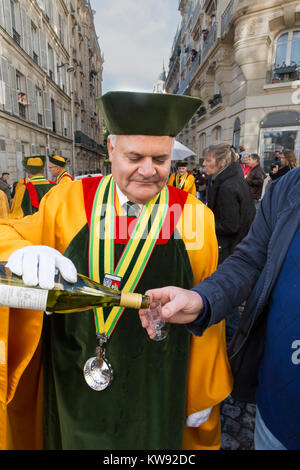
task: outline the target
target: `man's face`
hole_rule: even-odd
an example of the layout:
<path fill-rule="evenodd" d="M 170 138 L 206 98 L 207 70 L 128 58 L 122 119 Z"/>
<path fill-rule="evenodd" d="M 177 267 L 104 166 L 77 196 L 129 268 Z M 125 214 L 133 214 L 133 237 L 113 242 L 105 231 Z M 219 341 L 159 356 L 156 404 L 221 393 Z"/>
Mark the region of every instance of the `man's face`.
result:
<path fill-rule="evenodd" d="M 48 166 L 49 172 L 50 172 L 52 177 L 57 177 L 62 169 L 62 168 L 57 165 L 55 165 L 51 163 L 50 162 Z"/>
<path fill-rule="evenodd" d="M 154 198 L 162 189 L 167 182 L 170 170 L 172 148 L 174 138 L 167 136 L 121 135 L 117 135 L 115 148 L 108 138 L 108 151 L 111 164 L 112 174 L 121 191 L 127 196 L 129 200 L 135 203 L 144 204 Z"/>
<path fill-rule="evenodd" d="M 258 161 L 255 159 L 253 159 L 250 155 L 247 163 L 251 168 L 253 168 L 258 165 Z"/>
<path fill-rule="evenodd" d="M 3 178 L 4 181 L 7 181 L 9 178 L 9 174 L 4 174 L 2 178 Z"/>
<path fill-rule="evenodd" d="M 187 167 L 181 166 L 182 167 L 178 167 L 177 169 L 180 176 L 183 176 L 187 171 Z"/>

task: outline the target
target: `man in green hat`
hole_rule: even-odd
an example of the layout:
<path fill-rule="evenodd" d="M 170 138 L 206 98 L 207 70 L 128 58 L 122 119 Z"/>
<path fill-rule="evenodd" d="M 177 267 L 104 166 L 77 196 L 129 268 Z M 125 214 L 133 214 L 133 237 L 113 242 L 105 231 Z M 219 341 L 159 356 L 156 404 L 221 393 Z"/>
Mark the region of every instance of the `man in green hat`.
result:
<path fill-rule="evenodd" d="M 19 385 L 15 376 L 12 384 L 8 383 L 10 402 L 3 417 L 13 431 L 28 426 L 30 433 L 11 432 L 8 448 L 40 448 L 41 444 L 33 439 L 41 434 L 37 419 L 33 420 L 36 405 L 40 402 L 33 383 L 38 383 L 40 340 L 43 323 L 42 347 L 44 374 L 44 433 L 46 449 L 104 449 L 108 450 L 159 449 L 218 449 L 220 445 L 220 424 L 218 404 L 231 392 L 231 376 L 227 359 L 223 323 L 207 330 L 206 337 L 196 339 L 182 326 L 168 326 L 167 338 L 160 342 L 150 340 L 141 325 L 137 311 L 105 308 L 64 315 L 54 314 L 43 318 L 43 313 L 10 317 L 17 322 L 25 316 L 30 337 L 21 337 L 26 343 L 13 358 L 15 364 L 22 364 L 18 369 Z M 39 211 L 25 222 L 19 221 L 0 225 L 0 253 L 10 269 L 23 277 L 25 283 L 49 289 L 53 287 L 53 274 L 57 268 L 66 280 L 74 283 L 78 271 L 103 284 L 113 283 L 125 291 L 144 292 L 151 287 L 173 285 L 189 288 L 216 269 L 218 252 L 212 212 L 189 193 L 167 185 L 174 138 L 192 117 L 201 104 L 201 100 L 187 96 L 125 92 L 109 92 L 97 101 L 109 131 L 108 150 L 112 174 L 105 177 L 85 178 L 70 185 L 58 185 L 43 200 Z M 106 339 L 105 356 L 113 370 L 113 379 L 105 390 L 97 391 L 97 379 L 89 368 L 89 359 L 94 357 L 99 337 Z M 22 409 L 23 386 L 27 383 L 26 395 L 30 404 L 22 416 L 10 410 Z M 18 343 L 18 325 L 14 324 L 14 342 Z M 6 309 L 1 318 L 10 318 Z"/>
<path fill-rule="evenodd" d="M 41 155 L 35 155 L 28 157 L 24 157 L 22 164 L 27 174 L 27 178 L 24 183 L 16 191 L 10 213 L 8 218 L 17 219 L 22 218 L 25 216 L 33 214 L 39 209 L 40 202 L 43 197 L 55 184 L 44 177 L 45 156 Z"/>
<path fill-rule="evenodd" d="M 71 182 L 75 179 L 69 174 L 65 168 L 66 164 L 70 161 L 66 158 L 61 156 L 61 155 L 54 154 L 49 156 L 49 163 L 48 168 L 51 174 L 55 179 L 55 183 L 58 184 L 63 184 L 67 182 Z"/>
<path fill-rule="evenodd" d="M 177 172 L 173 173 L 170 177 L 168 184 L 188 192 L 193 195 L 196 196 L 196 191 L 195 178 L 192 174 L 188 172 L 187 166 L 188 166 L 187 162 L 183 161 L 178 161 L 176 164 L 177 168 Z"/>

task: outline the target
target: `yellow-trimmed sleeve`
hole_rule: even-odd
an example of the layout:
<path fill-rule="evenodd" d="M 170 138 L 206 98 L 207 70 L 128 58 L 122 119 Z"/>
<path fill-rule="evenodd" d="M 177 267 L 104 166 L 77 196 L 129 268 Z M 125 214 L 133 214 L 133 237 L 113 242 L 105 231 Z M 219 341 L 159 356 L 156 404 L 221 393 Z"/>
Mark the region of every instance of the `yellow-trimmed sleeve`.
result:
<path fill-rule="evenodd" d="M 172 173 L 169 179 L 168 184 L 168 185 L 172 186 L 174 182 L 176 174 L 177 173 Z"/>
<path fill-rule="evenodd" d="M 196 190 L 195 179 L 193 175 L 189 174 L 185 182 L 184 188 L 183 189 L 191 194 L 196 197 Z"/>
<path fill-rule="evenodd" d="M 17 249 L 29 245 L 36 245 L 43 244 L 55 248 L 63 253 L 70 242 L 87 221 L 84 208 L 82 185 L 81 181 L 77 181 L 71 187 L 68 185 L 60 185 L 53 188 L 42 198 L 39 209 L 36 213 L 18 220 L 2 220 L 0 224 L 0 260 L 6 260 L 11 253 Z"/>
<path fill-rule="evenodd" d="M 10 211 L 9 216 L 10 219 L 20 219 L 24 217 L 24 213 L 21 206 L 26 188 L 22 178 L 22 181 L 19 181 L 17 185 L 15 193 Z"/>
<path fill-rule="evenodd" d="M 41 392 L 41 365 L 38 350 L 43 321 L 43 312 L 19 309 L 9 309 L 5 307 L 0 307 L 0 449 L 40 449 L 42 445 L 41 438 L 42 434 L 41 411 L 40 401 L 37 397 L 37 387 Z M 17 220 L 0 220 L 0 260 L 6 261 L 11 253 L 17 249 L 28 245 L 41 244 L 51 246 L 63 253 L 74 237 L 87 222 L 84 207 L 82 184 L 79 180 L 72 185 L 64 185 L 55 187 L 44 196 L 41 202 L 39 210 L 33 215 Z"/>
<path fill-rule="evenodd" d="M 225 322 L 223 321 L 207 329 L 201 337 L 191 336 L 187 393 L 186 414 L 189 415 L 217 405 L 231 393 L 232 387 L 232 376 L 226 350 L 225 333 Z M 211 210 L 189 193 L 181 217 L 178 222 L 177 227 L 185 244 L 194 276 L 194 286 L 214 272 L 217 266 L 218 258 L 218 246 L 215 231 L 214 216 Z M 183 444 L 183 448 L 187 450 L 194 449 L 206 449 L 218 448 L 220 444 L 220 430 L 218 412 L 214 407 L 211 416 L 205 425 L 198 428 L 185 428 Z"/>

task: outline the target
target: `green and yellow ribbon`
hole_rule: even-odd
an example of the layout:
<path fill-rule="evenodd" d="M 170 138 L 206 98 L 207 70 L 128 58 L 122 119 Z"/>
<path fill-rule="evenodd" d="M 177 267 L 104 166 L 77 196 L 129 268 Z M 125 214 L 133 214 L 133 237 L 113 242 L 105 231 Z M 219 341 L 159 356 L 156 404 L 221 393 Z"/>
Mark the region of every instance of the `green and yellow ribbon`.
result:
<path fill-rule="evenodd" d="M 116 267 L 114 267 L 114 231 L 115 209 L 114 201 L 115 195 L 115 182 L 111 174 L 101 179 L 94 199 L 91 220 L 89 248 L 89 275 L 94 281 L 102 283 L 105 273 L 113 274 L 122 278 L 122 291 L 127 292 L 134 292 L 149 259 L 158 237 L 167 212 L 169 194 L 166 185 L 162 191 L 144 206 L 128 242 Z M 104 333 L 107 337 L 111 335 L 125 307 L 114 307 L 109 309 L 108 315 L 104 318 L 103 308 L 94 309 L 96 329 L 97 333 Z"/>
<path fill-rule="evenodd" d="M 176 187 L 180 189 L 183 189 L 185 184 L 185 182 L 188 176 L 188 175 L 187 171 L 182 177 L 180 181 L 180 177 L 179 173 L 176 173 Z"/>

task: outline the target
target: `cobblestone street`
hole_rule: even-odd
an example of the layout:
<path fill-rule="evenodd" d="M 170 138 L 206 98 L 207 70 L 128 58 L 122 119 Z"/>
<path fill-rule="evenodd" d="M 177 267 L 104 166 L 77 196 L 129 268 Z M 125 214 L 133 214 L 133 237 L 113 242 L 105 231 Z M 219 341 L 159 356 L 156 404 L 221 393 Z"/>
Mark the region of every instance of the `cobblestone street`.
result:
<path fill-rule="evenodd" d="M 221 404 L 222 441 L 221 450 L 254 450 L 254 441 L 253 441 L 255 421 L 255 405 L 241 402 L 234 401 L 230 396 Z"/>

